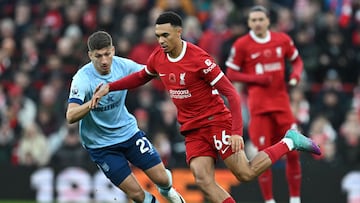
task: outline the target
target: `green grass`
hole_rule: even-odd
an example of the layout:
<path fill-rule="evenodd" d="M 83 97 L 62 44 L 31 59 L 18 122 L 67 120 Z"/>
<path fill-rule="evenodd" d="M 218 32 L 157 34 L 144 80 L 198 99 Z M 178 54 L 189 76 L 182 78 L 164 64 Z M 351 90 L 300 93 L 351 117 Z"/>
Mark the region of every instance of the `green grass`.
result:
<path fill-rule="evenodd" d="M 36 203 L 36 201 L 28 201 L 22 200 L 24 201 L 10 200 L 0 200 L 0 203 Z"/>

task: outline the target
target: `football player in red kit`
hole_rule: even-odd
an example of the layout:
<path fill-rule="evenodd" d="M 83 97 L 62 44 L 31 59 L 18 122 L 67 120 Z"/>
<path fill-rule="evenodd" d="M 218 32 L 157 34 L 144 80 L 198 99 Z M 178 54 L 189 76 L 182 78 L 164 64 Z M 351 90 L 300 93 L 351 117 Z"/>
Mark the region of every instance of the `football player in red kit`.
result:
<path fill-rule="evenodd" d="M 249 33 L 241 37 L 234 42 L 229 57 L 226 62 L 227 68 L 226 74 L 231 81 L 246 83 L 248 95 L 248 105 L 250 114 L 249 131 L 249 135 L 251 140 L 258 150 L 263 150 L 281 140 L 288 129 L 292 128 L 296 128 L 296 120 L 292 113 L 290 106 L 290 100 L 288 94 L 288 84 L 285 79 L 285 63 L 288 59 L 292 65 L 292 70 L 289 83 L 291 85 L 295 85 L 299 82 L 301 74 L 303 70 L 303 62 L 292 40 L 287 34 L 278 32 L 273 32 L 268 29 L 270 22 L 268 10 L 261 6 L 254 6 L 249 12 L 248 19 Z M 290 203 L 300 203 L 301 169 L 299 159 L 299 153 L 296 151 L 292 151 L 286 154 L 286 176 L 289 187 Z M 266 203 L 275 203 L 272 187 L 272 170 L 267 170 L 258 177 L 258 181 L 264 198 Z"/>
<path fill-rule="evenodd" d="M 146 67 L 142 70 L 111 83 L 99 85 L 93 97 L 89 108 L 95 108 L 100 99 L 110 91 L 135 88 L 146 83 L 155 77 L 159 77 L 167 90 L 178 111 L 178 120 L 181 125 L 180 132 L 185 136 L 186 154 L 186 160 L 195 178 L 195 182 L 208 201 L 216 203 L 236 203 L 228 192 L 215 182 L 215 162 L 219 154 L 226 166 L 231 170 L 238 180 L 244 182 L 252 180 L 268 168 L 283 155 L 293 150 L 301 150 L 313 153 L 319 154 L 320 150 L 316 144 L 296 131 L 291 130 L 286 133 L 286 137 L 276 144 L 258 153 L 250 162 L 244 152 L 244 144 L 242 136 L 242 121 L 240 105 L 240 98 L 233 86 L 210 55 L 195 45 L 181 39 L 182 25 L 182 20 L 179 15 L 173 12 L 164 12 L 156 19 L 155 34 L 160 45 L 156 48 L 147 61 Z M 229 108 L 227 108 L 220 94 L 224 95 L 229 100 Z"/>

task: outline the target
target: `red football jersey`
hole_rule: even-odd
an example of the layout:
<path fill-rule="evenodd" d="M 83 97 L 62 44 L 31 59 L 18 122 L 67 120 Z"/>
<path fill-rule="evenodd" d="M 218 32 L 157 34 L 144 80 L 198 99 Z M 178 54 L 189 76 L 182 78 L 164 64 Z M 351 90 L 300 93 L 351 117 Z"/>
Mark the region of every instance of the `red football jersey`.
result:
<path fill-rule="evenodd" d="M 287 84 L 285 80 L 285 59 L 294 60 L 299 56 L 298 52 L 292 40 L 287 34 L 269 31 L 267 37 L 263 39 L 257 37 L 251 30 L 248 34 L 236 40 L 231 50 L 230 55 L 226 63 L 227 67 L 248 74 L 263 74 L 270 75 L 272 79 L 271 84 L 265 87 L 258 85 L 248 85 L 248 105 L 251 113 L 262 113 L 272 111 L 288 109 L 290 108 L 288 92 L 287 91 Z"/>
<path fill-rule="evenodd" d="M 206 52 L 200 48 L 188 42 L 183 41 L 183 48 L 179 57 L 175 58 L 170 58 L 160 47 L 156 48 L 149 58 L 147 63 L 146 72 L 151 75 L 158 75 L 163 83 L 178 111 L 178 120 L 181 125 L 180 132 L 186 131 L 199 128 L 210 125 L 215 121 L 231 119 L 231 114 L 225 105 L 223 100 L 215 88 L 213 87 L 224 75 L 220 68 Z"/>

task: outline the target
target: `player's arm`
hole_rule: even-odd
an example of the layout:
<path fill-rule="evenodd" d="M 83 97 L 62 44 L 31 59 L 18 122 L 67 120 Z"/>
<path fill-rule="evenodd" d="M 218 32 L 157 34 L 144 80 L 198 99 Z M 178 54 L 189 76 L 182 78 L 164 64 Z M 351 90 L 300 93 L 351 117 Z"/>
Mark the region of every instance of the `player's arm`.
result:
<path fill-rule="evenodd" d="M 293 60 L 291 61 L 292 67 L 292 71 L 290 75 L 289 82 L 289 84 L 293 86 L 297 85 L 300 80 L 301 74 L 303 71 L 303 62 L 301 57 L 299 56 L 301 55 L 297 55 L 297 57 Z"/>
<path fill-rule="evenodd" d="M 232 133 L 231 140 L 232 150 L 236 152 L 241 151 L 244 147 L 244 143 L 242 137 L 243 125 L 242 121 L 241 106 L 240 97 L 237 93 L 234 87 L 231 83 L 227 78 L 223 76 L 214 86 L 220 93 L 226 97 L 229 103 L 229 107 L 230 111 L 232 114 Z"/>
<path fill-rule="evenodd" d="M 81 104 L 75 103 L 69 103 L 67 108 L 66 117 L 68 123 L 71 124 L 76 122 L 80 120 L 90 111 L 89 106 L 91 101 L 89 101 L 85 103 L 80 105 Z"/>
<path fill-rule="evenodd" d="M 96 89 L 91 100 L 91 102 L 89 106 L 88 107 L 92 109 L 96 107 L 101 98 L 105 95 L 110 91 L 114 91 L 128 89 L 132 89 L 140 86 L 145 84 L 155 77 L 155 76 L 148 74 L 145 69 L 143 69 L 137 72 L 131 74 L 125 77 L 110 83 L 104 84 L 100 84 Z"/>
<path fill-rule="evenodd" d="M 231 82 L 240 82 L 249 84 L 253 84 L 266 86 L 270 84 L 271 82 L 271 76 L 270 76 L 263 74 L 257 74 L 259 75 L 252 74 L 248 74 L 233 70 L 232 68 L 227 68 L 226 75 Z"/>
<path fill-rule="evenodd" d="M 301 57 L 292 39 L 286 33 L 282 33 L 282 39 L 284 39 L 286 43 L 285 44 L 284 51 L 285 49 L 285 57 L 290 61 L 292 66 L 292 70 L 289 79 L 289 85 L 293 86 L 297 85 L 300 80 L 301 75 L 303 71 L 303 62 Z"/>

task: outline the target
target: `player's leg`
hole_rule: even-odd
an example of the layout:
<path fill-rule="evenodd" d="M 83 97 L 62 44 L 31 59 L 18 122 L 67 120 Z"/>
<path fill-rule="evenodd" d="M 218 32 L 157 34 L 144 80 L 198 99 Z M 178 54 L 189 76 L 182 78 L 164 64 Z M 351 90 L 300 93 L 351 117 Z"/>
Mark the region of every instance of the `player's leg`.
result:
<path fill-rule="evenodd" d="M 128 150 L 128 154 L 132 156 L 128 156 L 128 160 L 134 165 L 143 170 L 148 177 L 157 185 L 159 191 L 169 202 L 174 203 L 185 203 L 185 201 L 181 195 L 172 187 L 172 176 L 170 171 L 165 168 L 160 158 L 160 156 L 156 150 L 150 142 L 145 136 L 144 132 L 140 131 L 132 138 L 134 142 Z"/>
<path fill-rule="evenodd" d="M 116 186 L 120 189 L 132 200 L 137 203 L 147 203 L 158 202 L 154 196 L 146 191 L 143 190 L 132 173 L 127 159 L 123 153 L 129 144 L 126 142 L 115 145 L 99 149 L 87 149 L 91 158 L 99 167 L 108 179 Z"/>
<path fill-rule="evenodd" d="M 268 147 L 272 145 L 272 138 L 276 132 L 275 126 L 271 114 L 256 114 L 250 116 L 249 131 L 249 135 L 250 139 L 256 148 L 261 151 Z M 266 203 L 275 203 L 273 195 L 273 184 L 272 169 L 270 168 L 258 176 L 258 181 L 260 189 L 262 196 Z"/>
<path fill-rule="evenodd" d="M 235 203 L 235 201 L 228 192 L 224 190 L 221 186 L 216 183 L 215 178 L 215 161 L 217 158 L 217 151 L 214 143 L 218 138 L 213 136 L 217 134 L 221 135 L 221 128 L 209 126 L 201 129 L 199 129 L 186 133 L 185 138 L 186 156 L 186 160 L 189 165 L 195 179 L 196 184 L 203 193 L 206 199 L 211 202 L 220 203 Z M 225 145 L 224 149 L 228 150 Z"/>
<path fill-rule="evenodd" d="M 299 153 L 296 151 L 290 151 L 286 156 L 286 177 L 288 184 L 289 191 L 290 203 L 300 203 L 301 181 L 302 181 L 301 172 L 301 167 L 299 157 Z M 291 111 L 285 111 L 283 112 L 279 112 L 275 114 L 275 118 L 274 118 L 278 124 L 277 133 L 278 134 L 280 138 L 276 139 L 276 136 L 274 141 L 274 143 L 280 140 L 289 128 L 296 129 L 297 131 L 297 125 L 296 127 L 295 119 Z"/>
<path fill-rule="evenodd" d="M 217 203 L 235 203 L 234 199 L 230 195 L 230 194 L 217 184 L 215 180 L 215 173 L 214 158 L 209 156 L 201 156 L 199 157 L 195 157 L 190 160 L 190 168 L 194 176 L 196 184 L 204 194 L 206 199 L 210 202 Z"/>
<path fill-rule="evenodd" d="M 313 141 L 295 130 L 288 130 L 286 133 L 284 138 L 279 142 L 257 153 L 251 161 L 247 161 L 247 158 L 244 151 L 237 153 L 233 153 L 229 151 L 225 154 L 221 154 L 224 161 L 227 166 L 239 180 L 243 182 L 250 181 L 262 173 L 267 169 L 271 167 L 271 165 L 280 159 L 284 155 L 289 152 L 294 150 L 305 151 L 311 153 L 317 154 L 321 154 L 320 149 Z"/>
<path fill-rule="evenodd" d="M 165 168 L 162 162 L 144 171 L 151 180 L 156 184 L 159 191 L 169 202 L 174 203 L 185 203 L 185 201 L 183 197 L 173 188 L 171 171 Z"/>
<path fill-rule="evenodd" d="M 122 181 L 118 186 L 126 195 L 127 193 L 128 198 L 132 200 L 137 203 L 152 203 L 154 202 L 159 203 L 153 195 L 148 192 L 143 190 L 141 186 L 140 186 L 133 173 L 132 173 Z"/>

